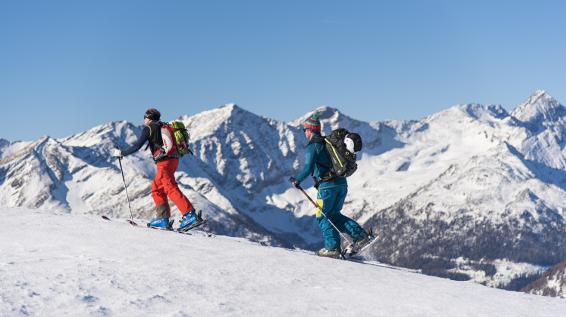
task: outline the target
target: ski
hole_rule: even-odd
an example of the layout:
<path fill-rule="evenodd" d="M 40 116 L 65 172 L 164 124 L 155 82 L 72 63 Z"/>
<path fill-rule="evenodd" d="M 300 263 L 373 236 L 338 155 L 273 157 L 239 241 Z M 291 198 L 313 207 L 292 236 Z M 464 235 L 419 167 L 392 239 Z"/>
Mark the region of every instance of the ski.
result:
<path fill-rule="evenodd" d="M 354 259 L 355 256 L 361 254 L 375 243 L 376 240 L 377 242 L 377 236 L 373 236 L 373 238 L 369 243 L 364 246 L 359 250 L 351 250 L 346 249 L 345 252 L 342 253 L 342 259 L 347 260 Z"/>
<path fill-rule="evenodd" d="M 130 219 L 125 220 L 131 225 L 136 226 L 138 226 L 138 224 L 132 220 Z M 104 215 L 101 215 L 102 219 L 109 221 L 110 221 L 112 220 L 108 217 Z"/>
<path fill-rule="evenodd" d="M 175 220 L 171 220 L 167 229 L 164 229 L 146 226 L 140 226 L 135 222 L 129 219 L 125 221 L 133 226 L 140 228 L 144 228 L 163 231 L 168 231 L 181 234 L 187 235 L 191 235 L 195 232 L 200 232 L 203 236 L 210 237 L 216 237 L 213 233 L 202 230 L 201 226 L 207 222 L 206 217 L 202 221 L 188 228 L 183 231 L 176 229 L 171 228 Z M 107 221 L 112 221 L 112 219 L 102 214 L 101 218 Z"/>

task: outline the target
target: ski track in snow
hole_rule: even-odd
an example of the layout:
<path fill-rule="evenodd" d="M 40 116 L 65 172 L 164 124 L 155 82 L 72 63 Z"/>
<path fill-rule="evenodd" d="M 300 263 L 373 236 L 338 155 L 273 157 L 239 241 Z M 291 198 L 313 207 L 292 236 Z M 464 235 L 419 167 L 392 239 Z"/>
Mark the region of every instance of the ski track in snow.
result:
<path fill-rule="evenodd" d="M 267 247 L 241 239 L 220 236 L 209 238 L 199 234 L 185 235 L 133 227 L 118 221 L 107 222 L 99 217 L 31 210 L 22 208 L 1 208 L 4 222 L 0 237 L 0 316 L 296 316 L 484 316 L 566 316 L 566 304 L 563 300 L 494 289 L 468 282 L 458 282 L 385 267 L 316 257 L 307 252 Z"/>

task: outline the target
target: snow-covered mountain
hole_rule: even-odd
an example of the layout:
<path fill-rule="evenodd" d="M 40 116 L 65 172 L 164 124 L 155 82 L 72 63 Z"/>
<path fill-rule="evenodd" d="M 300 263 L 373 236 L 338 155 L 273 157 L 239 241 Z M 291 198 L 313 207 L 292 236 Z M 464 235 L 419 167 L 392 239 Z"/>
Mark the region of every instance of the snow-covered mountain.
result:
<path fill-rule="evenodd" d="M 482 317 L 518 316 L 531 317 L 562 316 L 566 310 L 566 301 L 558 299 L 488 288 L 469 282 L 458 282 L 424 275 L 374 262 L 365 264 L 317 257 L 311 252 L 270 247 L 240 239 L 220 236 L 208 237 L 195 231 L 190 235 L 133 227 L 122 221 L 107 222 L 99 217 L 56 213 L 46 210 L 30 210 L 23 208 L 0 208 L 3 219 L 3 228 L 0 232 L 0 316 L 373 316 L 427 316 Z"/>
<path fill-rule="evenodd" d="M 461 279 L 470 279 L 492 286 L 518 289 L 550 266 L 566 259 L 565 210 L 566 192 L 565 111 L 563 106 L 544 91 L 538 91 L 509 114 L 502 106 L 470 104 L 458 105 L 418 121 L 363 122 L 349 117 L 334 108 L 322 107 L 315 110 L 321 116 L 325 133 L 339 126 L 361 133 L 365 146 L 359 158 L 359 171 L 349 178 L 349 193 L 343 212 L 378 232 L 378 240 L 367 257 L 394 264 L 422 270 L 427 273 Z M 209 216 L 209 229 L 217 233 L 246 238 L 274 245 L 314 249 L 321 246 L 321 239 L 311 206 L 301 193 L 289 186 L 287 179 L 301 166 L 305 141 L 300 124 L 312 111 L 288 124 L 256 115 L 232 104 L 198 114 L 179 118 L 188 126 L 196 156 L 183 158 L 176 178 L 182 189 L 200 210 Z M 116 161 L 108 156 L 113 146 L 125 147 L 134 141 L 141 128 L 126 122 L 112 122 L 64 139 L 43 138 L 33 142 L 16 142 L 0 146 L 0 205 L 55 209 L 74 213 L 105 214 L 116 217 L 129 217 L 121 175 Z M 147 152 L 140 151 L 122 161 L 135 218 L 150 218 L 154 210 L 149 188 L 155 169 Z M 317 193 L 311 188 L 308 192 L 313 196 Z"/>
<path fill-rule="evenodd" d="M 466 278 L 460 274 L 471 269 L 476 271 L 472 276 L 482 283 L 503 287 L 495 259 L 508 260 L 517 263 L 530 263 L 542 266 L 553 264 L 566 258 L 566 241 L 564 216 L 565 174 L 561 165 L 565 153 L 555 150 L 542 153 L 535 148 L 560 148 L 562 133 L 553 123 L 545 123 L 549 127 L 541 130 L 540 125 L 532 125 L 534 118 L 551 118 L 557 122 L 562 121 L 561 105 L 547 94 L 538 91 L 514 112 L 519 118 L 496 106 L 467 105 L 457 106 L 429 117 L 420 122 L 419 129 L 404 140 L 405 145 L 372 159 L 372 165 L 388 168 L 400 167 L 394 172 L 383 170 L 385 177 L 402 192 L 395 202 L 371 216 L 365 224 L 381 229 L 381 239 L 372 247 L 376 258 L 409 267 L 417 267 L 432 274 Z M 532 140 L 540 136 L 546 141 L 542 146 Z M 459 256 L 469 265 L 464 269 L 459 266 Z M 404 177 L 412 183 L 394 181 Z M 392 190 L 389 186 L 384 195 Z M 543 110 L 545 115 L 537 116 Z"/>
<path fill-rule="evenodd" d="M 556 297 L 566 298 L 566 260 L 556 265 L 547 271 L 538 279 L 534 282 L 525 287 L 522 291 L 533 294 Z"/>
<path fill-rule="evenodd" d="M 520 147 L 521 152 L 527 160 L 534 161 L 554 169 L 565 170 L 566 166 L 565 156 L 566 152 L 566 108 L 544 91 L 537 91 L 524 103 L 519 106 L 512 112 L 512 116 L 518 119 L 526 128 L 528 135 L 526 139 L 522 140 Z"/>

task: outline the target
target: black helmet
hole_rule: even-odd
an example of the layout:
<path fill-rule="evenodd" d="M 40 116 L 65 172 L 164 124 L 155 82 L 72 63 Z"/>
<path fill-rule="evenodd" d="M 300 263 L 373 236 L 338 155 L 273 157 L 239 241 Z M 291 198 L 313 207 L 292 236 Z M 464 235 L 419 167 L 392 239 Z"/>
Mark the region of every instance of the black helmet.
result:
<path fill-rule="evenodd" d="M 146 118 L 151 120 L 154 121 L 159 121 L 160 119 L 161 114 L 160 113 L 157 109 L 153 108 L 147 109 L 144 115 L 144 119 Z"/>

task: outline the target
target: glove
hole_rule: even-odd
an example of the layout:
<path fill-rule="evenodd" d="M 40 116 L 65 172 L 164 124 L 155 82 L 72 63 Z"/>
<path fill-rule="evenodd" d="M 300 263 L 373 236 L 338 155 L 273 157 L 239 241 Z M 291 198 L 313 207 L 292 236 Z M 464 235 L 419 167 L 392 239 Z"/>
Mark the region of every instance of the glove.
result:
<path fill-rule="evenodd" d="M 314 186 L 318 191 L 318 189 L 320 185 L 320 181 L 317 177 L 313 177 Z"/>
<path fill-rule="evenodd" d="M 111 151 L 111 156 L 114 157 L 118 158 L 119 159 L 123 158 L 122 151 L 116 148 Z"/>
<path fill-rule="evenodd" d="M 296 189 L 300 188 L 300 182 L 294 177 L 290 177 L 289 180 Z"/>

